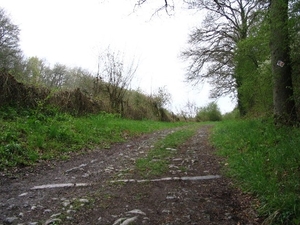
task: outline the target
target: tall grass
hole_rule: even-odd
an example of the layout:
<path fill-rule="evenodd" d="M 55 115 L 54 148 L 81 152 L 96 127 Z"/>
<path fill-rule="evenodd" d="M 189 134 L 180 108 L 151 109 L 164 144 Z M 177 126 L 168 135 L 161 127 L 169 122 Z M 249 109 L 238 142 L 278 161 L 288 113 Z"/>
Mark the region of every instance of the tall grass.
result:
<path fill-rule="evenodd" d="M 69 114 L 60 112 L 54 109 L 48 109 L 43 111 L 31 110 L 24 110 L 18 111 L 12 108 L 2 108 L 0 111 L 0 127 L 1 131 L 0 140 L 0 168 L 1 170 L 7 167 L 12 166 L 28 165 L 42 159 L 61 158 L 67 158 L 70 152 L 81 152 L 85 149 L 92 149 L 96 147 L 104 148 L 108 148 L 112 143 L 125 141 L 126 139 L 139 134 L 151 132 L 156 130 L 174 127 L 183 125 L 185 123 L 167 123 L 151 121 L 136 121 L 123 119 L 116 115 L 102 113 L 81 117 L 74 117 Z"/>
<path fill-rule="evenodd" d="M 300 224 L 300 132 L 299 128 L 283 127 L 279 128 L 274 126 L 272 121 L 248 120 L 244 121 L 228 121 L 216 124 L 212 137 L 213 144 L 217 147 L 219 154 L 227 157 L 227 168 L 226 172 L 237 181 L 244 191 L 251 192 L 261 201 L 257 208 L 262 215 L 267 217 L 266 224 Z"/>

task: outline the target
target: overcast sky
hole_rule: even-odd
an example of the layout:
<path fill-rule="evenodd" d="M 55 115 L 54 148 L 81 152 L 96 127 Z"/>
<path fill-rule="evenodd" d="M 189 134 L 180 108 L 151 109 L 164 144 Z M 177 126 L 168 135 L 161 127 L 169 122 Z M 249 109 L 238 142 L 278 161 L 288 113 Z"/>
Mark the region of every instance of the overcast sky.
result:
<path fill-rule="evenodd" d="M 202 15 L 191 10 L 184 10 L 177 2 L 174 15 L 169 16 L 163 11 L 152 17 L 156 9 L 163 4 L 163 0 L 152 0 L 153 5 L 147 4 L 133 12 L 135 0 L 7 0 L 0 0 L 0 6 L 6 10 L 12 20 L 20 29 L 21 48 L 27 57 L 34 56 L 44 59 L 53 65 L 58 62 L 71 67 L 82 67 L 96 74 L 98 62 L 98 57 L 109 45 L 112 50 L 123 52 L 128 60 L 139 61 L 139 68 L 131 88 L 139 88 L 148 94 L 158 88 L 165 86 L 172 96 L 172 104 L 171 108 L 175 113 L 185 106 L 188 101 L 194 103 L 199 107 L 203 107 L 213 100 L 208 99 L 209 85 L 201 85 L 196 90 L 184 82 L 184 77 L 186 65 L 179 57 L 181 50 L 187 46 L 186 42 L 191 28 L 201 24 Z M 217 101 L 222 113 L 231 111 L 235 104 L 228 98 L 223 98 Z"/>

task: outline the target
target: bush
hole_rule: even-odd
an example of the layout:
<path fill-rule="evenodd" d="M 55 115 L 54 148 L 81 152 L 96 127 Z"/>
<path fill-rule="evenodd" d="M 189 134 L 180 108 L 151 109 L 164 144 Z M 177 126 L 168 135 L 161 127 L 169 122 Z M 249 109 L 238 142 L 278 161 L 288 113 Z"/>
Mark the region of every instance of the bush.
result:
<path fill-rule="evenodd" d="M 234 110 L 223 115 L 222 118 L 224 120 L 231 120 L 238 119 L 240 118 L 240 114 L 238 108 L 235 108 Z"/>
<path fill-rule="evenodd" d="M 222 119 L 222 115 L 219 108 L 218 107 L 216 103 L 212 102 L 213 103 L 209 103 L 208 106 L 204 107 L 201 107 L 198 111 L 196 116 L 196 120 L 197 122 L 212 121 L 221 121 Z"/>

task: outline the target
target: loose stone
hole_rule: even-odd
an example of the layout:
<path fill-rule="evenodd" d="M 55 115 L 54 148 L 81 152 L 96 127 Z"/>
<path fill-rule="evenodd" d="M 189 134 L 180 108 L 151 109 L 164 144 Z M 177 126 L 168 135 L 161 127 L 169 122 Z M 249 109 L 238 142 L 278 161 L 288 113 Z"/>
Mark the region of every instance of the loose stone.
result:
<path fill-rule="evenodd" d="M 67 210 L 67 214 L 76 213 L 76 210 Z"/>
<path fill-rule="evenodd" d="M 135 210 L 132 210 L 126 213 L 129 214 L 136 214 L 145 215 L 147 214 L 142 211 L 138 209 L 133 209 Z"/>
<path fill-rule="evenodd" d="M 25 196 L 29 194 L 26 192 L 27 193 L 23 193 L 18 196 L 20 197 Z"/>
<path fill-rule="evenodd" d="M 113 224 L 113 225 L 117 225 L 122 223 L 122 222 L 126 220 L 126 218 L 120 218 L 116 220 Z"/>
<path fill-rule="evenodd" d="M 50 209 L 45 209 L 43 213 L 45 213 L 43 214 L 49 213 L 53 211 Z"/>
<path fill-rule="evenodd" d="M 170 214 L 171 212 L 171 210 L 164 209 L 163 211 L 162 209 L 162 213 Z"/>
<path fill-rule="evenodd" d="M 15 216 L 11 217 L 7 217 L 4 221 L 4 224 L 12 224 L 15 220 L 19 219 Z"/>
<path fill-rule="evenodd" d="M 62 204 L 64 207 L 68 207 L 66 206 L 70 205 L 70 201 L 68 200 L 64 200 L 66 201 L 62 202 Z"/>
<path fill-rule="evenodd" d="M 131 218 L 129 218 L 125 220 L 125 221 L 120 224 L 121 225 L 128 225 L 135 221 L 137 218 L 137 216 Z"/>
<path fill-rule="evenodd" d="M 88 203 L 90 201 L 87 199 L 79 199 L 79 202 L 84 203 Z"/>
<path fill-rule="evenodd" d="M 50 219 L 45 222 L 45 225 L 55 224 L 56 222 L 60 223 L 61 221 L 61 219 L 55 218 L 51 219 Z"/>
<path fill-rule="evenodd" d="M 49 217 L 53 218 L 57 217 L 61 215 L 61 213 L 56 213 L 58 214 L 54 214 Z"/>

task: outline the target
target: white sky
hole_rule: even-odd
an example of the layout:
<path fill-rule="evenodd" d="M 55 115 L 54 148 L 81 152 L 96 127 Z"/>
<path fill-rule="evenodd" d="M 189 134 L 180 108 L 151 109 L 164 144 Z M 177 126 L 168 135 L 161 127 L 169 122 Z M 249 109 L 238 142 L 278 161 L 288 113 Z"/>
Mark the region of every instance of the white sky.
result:
<path fill-rule="evenodd" d="M 209 85 L 201 85 L 196 90 L 184 82 L 185 64 L 179 57 L 180 51 L 185 47 L 190 29 L 194 26 L 201 24 L 201 15 L 190 10 L 182 10 L 180 3 L 176 4 L 174 16 L 169 16 L 163 11 L 157 16 L 151 17 L 156 8 L 163 4 L 164 0 L 151 0 L 153 5 L 146 4 L 134 13 L 133 9 L 136 0 L 8 0 L 0 0 L 0 7 L 4 8 L 12 20 L 21 29 L 20 40 L 21 47 L 26 57 L 36 56 L 44 59 L 53 65 L 58 62 L 71 67 L 82 67 L 96 74 L 98 61 L 98 55 L 108 47 L 125 53 L 127 58 L 139 61 L 139 67 L 132 88 L 139 88 L 148 94 L 160 87 L 165 86 L 172 96 L 172 104 L 171 108 L 175 113 L 185 106 L 188 101 L 194 103 L 199 107 L 205 106 L 213 100 L 208 99 L 209 91 Z M 228 98 L 220 98 L 218 104 L 222 113 L 231 111 L 235 104 Z"/>

